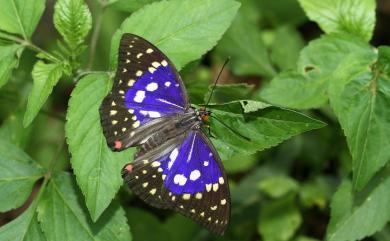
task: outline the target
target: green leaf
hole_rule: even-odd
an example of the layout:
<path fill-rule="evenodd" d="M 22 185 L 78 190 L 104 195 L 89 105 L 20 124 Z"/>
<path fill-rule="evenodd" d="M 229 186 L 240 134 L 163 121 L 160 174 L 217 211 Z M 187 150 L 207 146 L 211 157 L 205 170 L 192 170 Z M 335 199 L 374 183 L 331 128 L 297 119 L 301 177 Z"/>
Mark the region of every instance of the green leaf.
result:
<path fill-rule="evenodd" d="M 37 166 L 36 163 L 21 150 L 12 144 L 0 139 L 0 212 L 3 212 L 20 207 L 27 199 L 31 193 L 34 183 L 43 176 L 43 169 Z"/>
<path fill-rule="evenodd" d="M 254 87 L 255 86 L 242 83 L 238 84 L 235 84 L 217 85 L 215 87 L 210 100 L 210 103 L 224 103 L 236 100 L 240 100 L 247 99 L 251 96 L 250 95 L 254 88 Z M 213 85 L 210 85 L 207 93 L 204 98 L 204 104 L 208 101 Z"/>
<path fill-rule="evenodd" d="M 17 67 L 19 60 L 18 56 L 23 48 L 22 46 L 15 44 L 11 44 L 13 45 L 0 45 L 0 88 L 5 84 L 6 84 L 10 77 L 13 69 Z"/>
<path fill-rule="evenodd" d="M 271 58 L 274 63 L 282 70 L 292 69 L 295 68 L 299 57 L 299 53 L 304 45 L 304 41 L 299 32 L 295 29 L 288 25 L 280 27 L 276 30 L 275 35 L 274 41 L 271 47 Z"/>
<path fill-rule="evenodd" d="M 14 240 L 23 241 L 45 241 L 46 239 L 38 223 L 36 209 L 38 200 L 35 200 L 26 211 L 19 216 L 11 222 L 5 225 L 0 228 L 0 240 L 5 241 L 16 241 Z"/>
<path fill-rule="evenodd" d="M 238 75 L 257 75 L 269 77 L 275 75 L 275 71 L 271 64 L 267 51 L 262 39 L 260 30 L 248 20 L 246 16 L 239 12 L 235 20 L 220 42 L 217 49 L 220 54 L 223 58 L 230 56 L 231 58 L 231 65 L 234 73 Z"/>
<path fill-rule="evenodd" d="M 170 233 L 173 233 L 171 229 L 168 233 L 164 230 L 163 223 L 152 213 L 139 208 L 127 208 L 126 213 L 128 218 L 128 222 L 131 228 L 134 239 L 135 240 L 149 241 L 153 241 L 160 240 L 163 236 L 165 240 L 171 240 L 167 237 L 169 237 Z"/>
<path fill-rule="evenodd" d="M 390 76 L 390 47 L 386 46 L 380 46 L 378 49 L 378 67 L 380 71 L 381 71 L 388 76 Z"/>
<path fill-rule="evenodd" d="M 92 26 L 92 19 L 91 14 L 84 0 L 58 0 L 55 5 L 54 18 L 54 23 L 56 28 L 63 37 L 70 48 L 74 50 L 83 43 L 85 38 L 90 30 Z"/>
<path fill-rule="evenodd" d="M 211 129 L 212 133 L 216 138 L 212 138 L 213 142 L 216 146 L 222 159 L 228 159 L 235 153 L 239 153 L 243 155 L 249 155 L 254 153 L 276 145 L 293 136 L 307 131 L 323 127 L 324 123 L 316 120 L 294 111 L 283 109 L 266 104 L 262 102 L 245 100 L 232 102 L 220 105 L 209 105 L 214 117 L 218 117 L 219 122 L 215 118 L 211 118 Z M 226 126 L 231 128 L 229 130 Z"/>
<path fill-rule="evenodd" d="M 0 17 L 0 29 L 8 32 L 22 35 L 26 39 L 30 38 L 36 27 L 42 15 L 45 8 L 45 0 L 1 0 Z"/>
<path fill-rule="evenodd" d="M 271 0 L 273 1 L 265 0 L 256 0 L 259 10 L 261 11 L 262 19 L 266 24 L 273 26 L 278 26 L 286 24 L 289 24 L 293 26 L 298 26 L 306 21 L 306 17 L 304 13 L 297 0 Z"/>
<path fill-rule="evenodd" d="M 110 206 L 99 221 L 95 223 L 91 221 L 83 204 L 81 195 L 73 178 L 68 174 L 63 172 L 57 174 L 52 178 L 39 203 L 38 208 L 38 219 L 48 240 L 62 240 L 66 241 L 70 240 L 101 241 L 111 240 L 122 241 L 131 241 L 132 239 L 126 220 L 124 210 L 116 203 Z"/>
<path fill-rule="evenodd" d="M 131 0 L 133 1 L 125 0 L 115 0 L 111 3 L 110 7 L 111 6 L 117 10 L 122 11 L 129 12 L 133 12 L 143 7 L 148 4 L 155 2 L 157 0 Z"/>
<path fill-rule="evenodd" d="M 388 107 L 390 104 L 390 87 L 389 76 L 382 74 L 374 63 L 378 60 L 375 54 L 372 53 L 368 54 L 357 54 L 345 59 L 334 74 L 334 78 L 330 83 L 329 89 L 331 105 L 337 116 L 347 138 L 348 145 L 353 159 L 353 182 L 355 189 L 361 190 L 365 185 L 376 172 L 387 163 L 390 158 L 390 149 L 382 147 L 389 145 L 390 141 L 390 137 L 386 134 L 390 127 L 390 111 Z"/>
<path fill-rule="evenodd" d="M 299 192 L 299 196 L 301 201 L 301 204 L 305 207 L 312 208 L 310 207 L 316 206 L 321 209 L 325 209 L 334 191 L 335 187 L 337 183 L 333 179 L 326 177 L 322 176 L 318 176 L 314 178 L 315 179 L 302 184 Z"/>
<path fill-rule="evenodd" d="M 61 63 L 51 64 L 46 64 L 42 61 L 38 61 L 35 65 L 32 72 L 33 82 L 33 87 L 29 96 L 26 111 L 24 118 L 23 124 L 26 128 L 31 123 L 51 93 L 54 87 L 62 76 L 62 71 L 63 67 Z"/>
<path fill-rule="evenodd" d="M 368 42 L 371 39 L 375 25 L 375 14 L 376 4 L 375 0 L 362 0 L 358 1 L 352 0 L 325 0 L 321 1 L 315 0 L 298 0 L 310 19 L 318 23 L 322 30 L 327 33 L 342 32 L 350 33 L 360 37 Z"/>
<path fill-rule="evenodd" d="M 290 71 L 281 73 L 272 80 L 271 83 L 264 87 L 259 94 L 259 98 L 263 99 L 270 103 L 291 108 L 305 109 L 310 108 L 317 108 L 323 106 L 328 100 L 328 88 L 330 80 L 334 79 L 332 75 L 335 70 L 341 62 L 351 54 L 362 53 L 372 53 L 372 48 L 366 43 L 355 36 L 344 34 L 333 34 L 326 35 L 317 40 L 310 42 L 310 44 L 302 50 L 298 62 L 298 71 Z"/>
<path fill-rule="evenodd" d="M 258 188 L 269 196 L 273 198 L 280 198 L 290 193 L 296 192 L 298 190 L 299 186 L 298 182 L 293 179 L 286 176 L 274 176 L 261 180 L 258 184 Z"/>
<path fill-rule="evenodd" d="M 132 160 L 134 149 L 119 153 L 112 152 L 108 147 L 101 126 L 99 112 L 99 107 L 103 99 L 111 89 L 112 84 L 107 74 L 92 74 L 84 77 L 79 81 L 72 93 L 69 105 L 65 130 L 70 151 L 72 155 L 71 162 L 78 183 L 85 197 L 86 204 L 93 220 L 96 221 L 114 197 L 123 182 L 120 174 L 123 166 Z"/>
<path fill-rule="evenodd" d="M 111 70 L 116 68 L 119 43 L 122 34 L 129 32 L 144 37 L 158 47 L 162 52 L 166 54 L 179 70 L 186 64 L 199 58 L 208 51 L 213 48 L 229 26 L 235 15 L 239 7 L 239 3 L 232 0 L 195 0 L 187 1 L 177 0 L 157 2 L 146 6 L 133 14 L 123 22 L 120 28 L 114 35 L 112 40 L 110 64 Z"/>
<path fill-rule="evenodd" d="M 383 228 L 390 218 L 390 206 L 388 205 L 390 201 L 390 172 L 388 166 L 386 170 L 379 175 L 372 181 L 365 192 L 355 196 L 353 194 L 353 188 L 350 181 L 345 181 L 342 183 L 332 199 L 331 208 L 331 220 L 327 232 L 327 241 L 345 240 L 348 241 L 359 240 L 372 235 Z"/>
<path fill-rule="evenodd" d="M 22 123 L 23 121 L 24 111 L 16 111 L 8 116 L 8 118 L 4 120 L 0 128 L 0 139 L 7 141 L 23 149 L 25 149 L 29 143 L 29 142 L 31 138 L 31 134 L 33 129 L 32 126 L 27 127 L 29 128 L 24 128 Z"/>
<path fill-rule="evenodd" d="M 294 234 L 301 224 L 302 220 L 301 213 L 300 215 L 299 210 L 295 205 L 293 196 L 277 200 L 271 202 L 263 205 L 260 212 L 259 226 L 258 227 L 259 232 L 265 241 L 286 241 L 290 239 Z"/>

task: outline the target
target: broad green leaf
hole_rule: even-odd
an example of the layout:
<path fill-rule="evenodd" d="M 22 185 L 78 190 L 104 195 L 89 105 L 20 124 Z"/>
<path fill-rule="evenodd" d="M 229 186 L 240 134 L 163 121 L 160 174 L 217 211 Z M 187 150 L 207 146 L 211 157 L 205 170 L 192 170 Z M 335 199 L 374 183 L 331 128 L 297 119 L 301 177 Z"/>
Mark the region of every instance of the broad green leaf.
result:
<path fill-rule="evenodd" d="M 91 14 L 84 0 L 58 0 L 55 5 L 54 18 L 54 23 L 56 28 L 63 37 L 68 45 L 71 49 L 75 49 L 84 42 L 84 40 L 90 30 L 92 26 L 92 19 Z"/>
<path fill-rule="evenodd" d="M 304 13 L 297 0 L 255 0 L 258 5 L 258 8 L 261 12 L 263 22 L 268 25 L 275 26 L 280 26 L 284 24 L 289 24 L 293 26 L 298 26 L 304 22 L 307 19 Z"/>
<path fill-rule="evenodd" d="M 120 28 L 114 35 L 112 39 L 110 65 L 111 69 L 116 69 L 117 55 L 120 39 L 123 33 L 132 33 L 144 37 L 158 47 L 162 52 L 166 54 L 179 70 L 186 64 L 201 57 L 205 53 L 213 48 L 229 26 L 235 15 L 239 7 L 239 3 L 232 0 L 173 0 L 167 1 L 157 2 L 146 6 L 133 14 L 123 22 Z"/>
<path fill-rule="evenodd" d="M 35 65 L 32 72 L 33 82 L 33 87 L 29 96 L 26 111 L 24 118 L 23 124 L 26 128 L 31 123 L 51 93 L 54 87 L 62 76 L 62 71 L 63 67 L 62 64 L 47 64 L 39 60 Z"/>
<path fill-rule="evenodd" d="M 23 127 L 23 117 L 25 112 L 24 111 L 17 111 L 9 115 L 3 122 L 0 128 L 0 139 L 7 141 L 23 149 L 24 149 L 28 146 L 29 142 L 31 139 L 31 134 L 33 129 L 32 126 L 30 126 L 26 128 Z"/>
<path fill-rule="evenodd" d="M 291 178 L 286 176 L 274 176 L 261 180 L 258 184 L 258 188 L 269 196 L 273 198 L 280 198 L 290 193 L 296 192 L 298 190 L 299 186 L 298 182 Z"/>
<path fill-rule="evenodd" d="M 139 208 L 128 208 L 126 211 L 127 216 L 129 225 L 130 225 L 132 234 L 135 240 L 149 241 L 153 241 L 160 240 L 163 236 L 165 240 L 169 240 L 170 233 L 173 233 L 172 230 L 168 231 L 164 231 L 163 223 L 152 213 Z M 175 230 L 176 233 L 177 226 Z"/>
<path fill-rule="evenodd" d="M 361 240 L 364 238 L 372 235 L 383 228 L 390 218 L 390 206 L 388 205 L 390 201 L 390 191 L 389 187 L 390 183 L 390 172 L 388 166 L 385 171 L 384 171 L 373 180 L 365 191 L 359 195 L 353 196 L 353 188 L 350 181 L 345 181 L 342 183 L 332 199 L 331 208 L 331 220 L 327 232 L 327 240 L 332 241 L 347 240 L 345 241 Z"/>
<path fill-rule="evenodd" d="M 286 241 L 290 239 L 294 234 L 301 224 L 302 220 L 301 213 L 300 215 L 299 210 L 295 205 L 293 196 L 291 194 L 290 197 L 285 198 L 277 200 L 271 202 L 263 205 L 260 212 L 260 216 L 258 230 L 261 235 L 265 241 Z"/>
<path fill-rule="evenodd" d="M 44 175 L 42 168 L 38 167 L 36 163 L 26 154 L 23 151 L 12 144 L 0 139 L 0 212 L 3 212 L 20 207 L 27 199 L 31 193 L 34 183 Z"/>
<path fill-rule="evenodd" d="M 0 228 L 0 240 L 5 241 L 16 241 L 14 240 L 21 241 L 45 241 L 46 239 L 42 231 L 38 221 L 37 216 L 36 209 L 38 200 L 35 200 L 24 213 L 23 213 L 11 222 L 5 225 Z"/>
<path fill-rule="evenodd" d="M 360 37 L 368 42 L 371 39 L 375 25 L 375 18 L 376 0 L 324 0 L 320 1 L 316 0 L 298 0 L 310 19 L 318 23 L 321 29 L 327 33 L 342 32 L 350 33 Z"/>
<path fill-rule="evenodd" d="M 111 240 L 120 241 L 131 241 L 132 239 L 126 220 L 124 211 L 117 203 L 113 203 L 96 223 L 92 222 L 88 214 L 77 186 L 72 176 L 63 172 L 55 175 L 49 183 L 38 205 L 38 219 L 48 240 L 62 240 L 66 241 L 70 240 L 101 241 Z"/>
<path fill-rule="evenodd" d="M 17 67 L 19 61 L 18 56 L 23 48 L 19 45 L 14 44 L 10 45 L 0 45 L 0 88 L 5 84 L 6 84 L 10 77 L 13 69 Z"/>
<path fill-rule="evenodd" d="M 304 41 L 302 37 L 299 32 L 295 29 L 288 25 L 284 26 L 278 28 L 275 33 L 275 37 L 273 43 L 271 47 L 271 58 L 274 63 L 282 70 L 286 70 L 295 68 L 299 57 L 299 53 L 304 45 Z"/>
<path fill-rule="evenodd" d="M 381 71 L 388 76 L 390 76 L 390 47 L 386 46 L 380 46 L 378 49 L 378 67 L 380 71 Z"/>
<path fill-rule="evenodd" d="M 350 55 L 358 53 L 372 53 L 372 48 L 366 43 L 355 36 L 344 34 L 333 34 L 326 35 L 317 40 L 310 42 L 310 44 L 302 50 L 298 62 L 298 71 L 293 71 L 283 72 L 278 75 L 266 86 L 259 92 L 259 97 L 273 104 L 293 108 L 303 109 L 312 108 L 317 108 L 324 105 L 328 100 L 328 89 L 329 83 L 333 78 L 332 74 L 341 62 Z"/>
<path fill-rule="evenodd" d="M 45 0 L 0 0 L 0 29 L 8 32 L 22 35 L 25 39 L 29 39 L 34 31 L 42 15 L 45 8 Z"/>
<path fill-rule="evenodd" d="M 126 0 L 115 0 L 109 5 L 111 6 L 117 10 L 122 11 L 129 12 L 133 12 L 143 7 L 148 4 L 155 2 L 157 0 L 130 0 L 132 1 Z"/>
<path fill-rule="evenodd" d="M 388 107 L 390 104 L 390 87 L 389 76 L 382 74 L 375 63 L 378 57 L 372 54 L 357 54 L 345 59 L 334 74 L 334 78 L 330 83 L 329 89 L 331 105 L 337 116 L 347 138 L 348 145 L 353 159 L 353 182 L 355 189 L 361 190 L 365 185 L 376 172 L 387 163 L 390 158 L 390 149 L 382 147 L 390 145 L 390 137 L 386 134 L 390 127 L 390 111 Z"/>
<path fill-rule="evenodd" d="M 190 240 L 195 236 L 193 235 L 199 233 L 199 229 L 200 229 L 199 225 L 197 224 L 193 221 L 189 221 L 188 218 L 184 217 L 183 216 L 178 214 L 175 214 L 166 219 L 166 220 L 163 226 L 165 231 L 164 230 L 165 234 L 170 234 L 170 241 L 177 241 Z M 180 226 L 180 229 L 176 228 Z M 176 230 L 173 233 L 172 230 Z"/>
<path fill-rule="evenodd" d="M 72 157 L 71 162 L 77 181 L 85 198 L 86 204 L 93 220 L 96 221 L 114 197 L 123 182 L 121 175 L 121 170 L 124 165 L 132 160 L 133 149 L 124 152 L 116 153 L 112 152 L 108 147 L 101 126 L 99 112 L 99 107 L 103 99 L 111 89 L 112 84 L 107 74 L 92 74 L 86 76 L 79 81 L 72 93 L 67 114 L 66 131 L 67 140 Z"/>
<path fill-rule="evenodd" d="M 239 153 L 243 155 L 249 155 L 254 153 L 276 145 L 293 136 L 307 131 L 323 127 L 324 123 L 294 111 L 283 109 L 266 104 L 262 102 L 245 100 L 232 102 L 220 105 L 211 105 L 210 108 L 213 114 L 217 119 L 211 117 L 211 128 L 212 134 L 217 138 L 212 138 L 213 142 L 216 146 L 223 160 L 228 159 L 235 153 Z"/>
<path fill-rule="evenodd" d="M 254 154 L 252 155 L 244 156 L 241 154 L 237 154 L 232 156 L 232 157 L 228 159 L 224 159 L 224 168 L 227 173 L 230 174 L 245 172 L 252 169 L 258 162 L 259 160 L 258 155 Z"/>
<path fill-rule="evenodd" d="M 239 75 L 257 75 L 269 77 L 274 75 L 275 71 L 271 64 L 267 51 L 262 39 L 260 30 L 248 20 L 246 16 L 239 12 L 233 23 L 220 42 L 217 49 L 222 58 L 231 57 L 231 65 L 233 72 Z"/>
<path fill-rule="evenodd" d="M 255 86 L 241 83 L 239 84 L 234 84 L 218 85 L 214 88 L 210 101 L 210 103 L 224 103 L 232 101 L 239 100 L 248 99 L 254 88 L 254 87 Z M 205 96 L 204 98 L 204 102 L 205 104 L 208 100 L 213 86 L 213 85 L 209 86 L 209 90 Z"/>

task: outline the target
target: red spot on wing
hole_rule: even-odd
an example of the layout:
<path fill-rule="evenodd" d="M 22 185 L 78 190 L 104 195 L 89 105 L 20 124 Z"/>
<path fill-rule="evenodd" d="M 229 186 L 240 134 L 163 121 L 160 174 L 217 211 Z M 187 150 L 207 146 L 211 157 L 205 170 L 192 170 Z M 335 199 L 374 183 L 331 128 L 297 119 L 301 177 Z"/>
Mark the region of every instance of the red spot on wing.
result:
<path fill-rule="evenodd" d="M 126 165 L 124 169 L 128 172 L 129 172 L 129 173 L 133 171 L 133 165 L 131 164 L 127 164 L 129 165 Z"/>
<path fill-rule="evenodd" d="M 113 148 L 118 149 L 120 149 L 122 146 L 122 142 L 120 141 L 115 141 L 115 147 Z"/>

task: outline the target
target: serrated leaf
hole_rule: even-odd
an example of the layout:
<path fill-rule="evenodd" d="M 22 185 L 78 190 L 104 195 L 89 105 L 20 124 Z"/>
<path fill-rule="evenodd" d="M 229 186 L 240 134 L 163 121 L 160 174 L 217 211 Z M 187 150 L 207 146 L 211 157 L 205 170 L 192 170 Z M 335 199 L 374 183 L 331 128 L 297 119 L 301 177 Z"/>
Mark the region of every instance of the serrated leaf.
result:
<path fill-rule="evenodd" d="M 371 53 L 372 49 L 369 45 L 355 36 L 344 34 L 333 34 L 326 35 L 317 40 L 313 41 L 301 51 L 298 63 L 298 71 L 291 71 L 283 72 L 276 76 L 268 85 L 263 88 L 259 94 L 259 98 L 263 99 L 270 103 L 291 108 L 305 109 L 322 107 L 328 100 L 328 88 L 330 80 L 333 79 L 332 74 L 341 62 L 351 54 L 362 53 Z"/>
<path fill-rule="evenodd" d="M 34 183 L 44 175 L 43 169 L 37 166 L 35 162 L 20 149 L 15 146 L 14 145 L 3 140 L 0 140 L 0 212 L 3 212 L 20 207 L 27 199 L 31 193 Z"/>
<path fill-rule="evenodd" d="M 325 0 L 321 1 L 315 0 L 298 0 L 306 13 L 311 20 L 317 22 L 322 29 L 327 33 L 344 32 L 353 34 L 362 38 L 367 41 L 371 39 L 375 25 L 375 14 L 376 4 L 375 0 Z"/>
<path fill-rule="evenodd" d="M 208 51 L 213 48 L 229 26 L 235 15 L 239 7 L 239 3 L 232 0 L 194 0 L 188 1 L 176 0 L 151 3 L 133 14 L 123 22 L 120 28 L 114 35 L 112 39 L 110 65 L 111 69 L 115 69 L 117 64 L 117 58 L 119 41 L 123 33 L 129 32 L 144 37 L 158 47 L 162 52 L 166 54 L 179 70 L 186 64 L 199 58 Z"/>
<path fill-rule="evenodd" d="M 390 201 L 390 181 L 389 168 L 385 168 L 387 169 L 377 177 L 361 195 L 354 196 L 352 184 L 350 181 L 346 180 L 342 183 L 332 199 L 331 208 L 331 220 L 327 232 L 327 241 L 336 241 L 343 240 L 348 241 L 361 240 L 364 238 L 372 235 L 383 228 L 390 218 L 390 207 L 388 204 Z"/>
<path fill-rule="evenodd" d="M 26 128 L 31 123 L 51 93 L 54 87 L 62 76 L 62 71 L 63 67 L 61 63 L 47 64 L 39 60 L 35 65 L 32 72 L 33 82 L 33 86 L 28 98 L 28 101 L 26 111 L 24 118 L 23 124 Z"/>
<path fill-rule="evenodd" d="M 0 240 L 5 241 L 16 241 L 14 240 L 23 241 L 45 241 L 46 239 L 42 231 L 38 221 L 37 216 L 36 209 L 38 200 L 35 200 L 26 211 L 19 216 L 11 222 L 5 225 L 0 228 Z"/>
<path fill-rule="evenodd" d="M 45 192 L 42 196 L 38 206 L 38 219 L 48 240 L 62 240 L 66 241 L 70 240 L 101 241 L 111 240 L 120 241 L 131 241 L 132 239 L 126 220 L 123 209 L 117 203 L 113 203 L 106 211 L 100 220 L 93 224 L 87 213 L 85 206 L 81 200 L 82 198 L 77 186 L 72 176 L 63 172 L 54 175 L 49 183 Z"/>
<path fill-rule="evenodd" d="M 249 21 L 246 16 L 239 12 L 231 26 L 219 43 L 217 50 L 222 57 L 231 57 L 231 64 L 233 72 L 238 75 L 257 75 L 269 77 L 274 75 L 276 73 L 270 62 L 267 50 L 262 40 L 261 33 L 258 28 Z"/>
<path fill-rule="evenodd" d="M 56 28 L 63 37 L 65 41 L 72 50 L 78 49 L 76 48 L 83 43 L 85 38 L 89 32 L 92 26 L 92 19 L 91 14 L 84 0 L 58 0 L 55 6 L 54 17 L 54 23 Z"/>
<path fill-rule="evenodd" d="M 302 218 L 298 208 L 295 205 L 293 196 L 277 200 L 271 202 L 263 205 L 261 209 L 258 230 L 261 235 L 265 241 L 286 241 L 290 239 L 301 224 Z"/>
<path fill-rule="evenodd" d="M 361 190 L 365 185 L 376 172 L 387 163 L 390 158 L 390 149 L 382 147 L 390 145 L 390 138 L 386 133 L 390 128 L 390 112 L 388 107 L 390 104 L 390 84 L 388 76 L 380 73 L 375 64 L 377 57 L 373 52 L 369 54 L 357 54 L 345 59 L 334 74 L 334 78 L 330 83 L 329 89 L 331 105 L 337 116 L 347 138 L 347 142 L 353 159 L 353 180 L 354 188 Z"/>
<path fill-rule="evenodd" d="M 92 74 L 84 77 L 78 82 L 72 93 L 69 105 L 65 130 L 70 151 L 72 155 L 71 162 L 78 183 L 85 198 L 86 204 L 93 220 L 96 221 L 114 197 L 123 182 L 121 175 L 121 169 L 126 163 L 131 162 L 134 149 L 118 153 L 114 153 L 108 148 L 101 126 L 99 112 L 99 107 L 103 99 L 108 93 L 111 88 L 112 84 L 107 74 Z"/>
<path fill-rule="evenodd" d="M 26 39 L 30 38 L 36 27 L 42 15 L 45 8 L 45 0 L 0 0 L 0 29 L 8 32 L 22 35 Z"/>
<path fill-rule="evenodd" d="M 11 44 L 13 45 L 0 45 L 0 88 L 4 85 L 6 84 L 9 79 L 14 68 L 16 68 L 18 64 L 19 60 L 17 55 L 23 48 L 22 46 L 15 44 Z"/>
<path fill-rule="evenodd" d="M 254 153 L 276 145 L 285 140 L 295 135 L 311 130 L 323 127 L 324 123 L 316 120 L 294 111 L 283 109 L 269 105 L 265 103 L 256 101 L 236 101 L 220 105 L 209 105 L 213 115 L 219 119 L 211 118 L 211 132 L 217 138 L 212 138 L 213 142 L 216 146 L 222 159 L 229 159 L 235 153 L 239 153 L 243 155 L 249 155 Z"/>

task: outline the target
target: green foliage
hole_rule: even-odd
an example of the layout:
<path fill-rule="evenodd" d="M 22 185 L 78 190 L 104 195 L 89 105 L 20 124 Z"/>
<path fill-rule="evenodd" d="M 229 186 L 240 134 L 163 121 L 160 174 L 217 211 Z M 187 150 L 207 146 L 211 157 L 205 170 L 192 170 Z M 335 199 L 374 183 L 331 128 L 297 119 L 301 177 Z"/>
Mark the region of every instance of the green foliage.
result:
<path fill-rule="evenodd" d="M 317 22 L 326 33 L 344 32 L 351 33 L 367 41 L 371 40 L 375 23 L 375 11 L 376 5 L 374 0 L 363 0 L 359 1 L 351 0 L 327 0 L 323 1 L 309 0 L 299 0 L 300 3 L 310 19 Z"/>
<path fill-rule="evenodd" d="M 25 0 L 0 0 L 0 213 L 0 240 L 143 240 L 192 241 L 215 240 L 213 236 L 194 222 L 178 214 L 147 207 L 122 185 L 121 168 L 134 159 L 135 147 L 118 153 L 108 149 L 100 121 L 99 106 L 112 87 L 117 58 L 119 41 L 123 33 L 134 33 L 152 42 L 166 54 L 180 71 L 191 102 L 195 108 L 211 99 L 207 107 L 212 113 L 209 126 L 204 127 L 205 134 L 210 127 L 211 139 L 221 157 L 229 178 L 232 204 L 231 222 L 226 234 L 216 240 L 312 241 L 324 240 L 333 241 L 361 240 L 370 236 L 381 241 L 389 239 L 390 201 L 389 133 L 390 129 L 390 44 L 374 36 L 376 4 L 374 0 L 166 0 L 97 0 L 91 1 L 75 0 L 39 1 Z M 212 86 L 221 68 L 221 63 L 230 57 L 230 62 L 221 75 L 216 86 Z M 44 13 L 54 18 L 48 22 L 39 22 Z M 382 46 L 373 46 L 368 42 L 374 37 L 372 42 Z M 308 24 L 309 19 L 319 25 Z"/>

